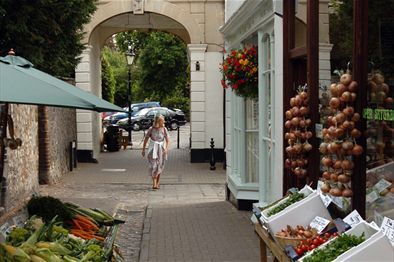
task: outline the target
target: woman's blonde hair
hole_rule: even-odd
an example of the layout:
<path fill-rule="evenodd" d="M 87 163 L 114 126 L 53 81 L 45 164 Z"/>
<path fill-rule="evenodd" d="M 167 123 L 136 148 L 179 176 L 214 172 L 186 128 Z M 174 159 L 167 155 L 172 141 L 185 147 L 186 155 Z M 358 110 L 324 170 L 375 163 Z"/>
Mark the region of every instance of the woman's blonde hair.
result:
<path fill-rule="evenodd" d="M 164 117 L 161 115 L 159 114 L 154 117 L 153 126 L 156 127 L 164 127 Z M 163 121 L 161 126 L 159 126 L 160 124 L 159 120 L 162 119 Z"/>

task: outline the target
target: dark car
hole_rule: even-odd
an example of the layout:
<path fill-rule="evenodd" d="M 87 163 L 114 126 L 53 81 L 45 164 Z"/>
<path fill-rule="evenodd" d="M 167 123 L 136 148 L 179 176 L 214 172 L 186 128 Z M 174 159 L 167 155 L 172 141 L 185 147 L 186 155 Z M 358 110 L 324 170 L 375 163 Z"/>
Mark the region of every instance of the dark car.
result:
<path fill-rule="evenodd" d="M 155 115 L 159 114 L 164 116 L 165 120 L 165 125 L 168 129 L 173 130 L 177 130 L 178 126 L 182 126 L 186 124 L 185 114 L 179 109 L 175 111 L 169 109 L 165 107 L 156 107 L 154 108 L 147 108 L 143 109 L 134 115 L 131 119 L 131 126 L 133 131 L 143 130 L 147 129 L 152 125 Z M 128 122 L 128 118 L 125 118 L 118 121 L 117 125 L 127 130 L 129 130 Z"/>
<path fill-rule="evenodd" d="M 104 118 L 103 121 L 104 124 L 115 124 L 120 120 L 128 117 L 128 109 L 126 106 L 125 108 L 123 108 L 126 112 L 118 112 L 110 115 Z M 145 108 L 160 107 L 160 103 L 158 102 L 144 102 L 140 103 L 136 103 L 131 105 L 131 116 L 134 116 L 136 113 Z"/>

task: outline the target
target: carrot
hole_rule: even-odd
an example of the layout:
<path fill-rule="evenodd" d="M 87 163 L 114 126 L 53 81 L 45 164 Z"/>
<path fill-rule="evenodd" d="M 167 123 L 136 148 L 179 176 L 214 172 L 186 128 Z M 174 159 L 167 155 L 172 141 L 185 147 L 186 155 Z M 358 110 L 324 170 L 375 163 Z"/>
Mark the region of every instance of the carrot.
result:
<path fill-rule="evenodd" d="M 84 221 L 87 223 L 91 224 L 97 227 L 98 227 L 98 226 L 97 222 L 90 218 L 89 217 L 78 214 L 75 217 L 76 219 Z"/>
<path fill-rule="evenodd" d="M 74 226 L 78 229 L 82 230 L 83 229 L 79 223 L 76 219 L 73 219 L 72 221 Z"/>
<path fill-rule="evenodd" d="M 98 227 L 93 224 L 89 223 L 84 220 L 75 219 L 77 220 L 79 225 L 84 229 L 90 230 L 94 230 L 98 231 Z"/>
<path fill-rule="evenodd" d="M 92 236 L 98 240 L 103 241 L 104 241 L 105 238 L 100 236 L 94 235 Z"/>

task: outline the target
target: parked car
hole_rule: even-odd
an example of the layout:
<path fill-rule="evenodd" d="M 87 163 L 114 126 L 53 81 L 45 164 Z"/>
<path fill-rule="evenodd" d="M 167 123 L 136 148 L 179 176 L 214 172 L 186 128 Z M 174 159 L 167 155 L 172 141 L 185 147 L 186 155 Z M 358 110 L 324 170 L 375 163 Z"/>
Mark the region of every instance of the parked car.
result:
<path fill-rule="evenodd" d="M 128 117 L 128 107 L 124 107 L 126 108 L 122 108 L 127 112 L 117 112 L 108 116 L 106 116 L 103 120 L 104 125 L 115 124 L 121 119 L 126 118 Z M 148 102 L 136 103 L 131 105 L 131 116 L 134 116 L 136 113 L 145 108 L 160 107 L 160 102 L 156 102 L 154 101 L 152 102 Z"/>
<path fill-rule="evenodd" d="M 153 108 L 147 108 L 143 109 L 134 115 L 131 119 L 131 126 L 133 131 L 143 130 L 147 129 L 152 125 L 155 115 L 159 114 L 164 116 L 165 120 L 165 125 L 168 129 L 173 130 L 177 130 L 178 126 L 182 126 L 186 124 L 185 114 L 180 110 L 174 111 L 169 109 L 165 107 L 155 107 Z M 118 125 L 126 130 L 129 130 L 128 119 L 129 118 L 125 118 L 118 121 L 117 124 Z"/>

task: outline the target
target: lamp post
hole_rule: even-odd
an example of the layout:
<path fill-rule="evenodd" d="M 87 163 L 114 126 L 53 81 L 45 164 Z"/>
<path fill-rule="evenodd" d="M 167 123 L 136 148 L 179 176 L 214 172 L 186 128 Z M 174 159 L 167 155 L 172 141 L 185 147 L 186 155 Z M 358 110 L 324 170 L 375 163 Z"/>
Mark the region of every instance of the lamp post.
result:
<path fill-rule="evenodd" d="M 128 142 L 132 148 L 132 137 L 131 114 L 131 67 L 134 61 L 135 55 L 134 51 L 132 49 L 127 52 L 126 53 L 126 57 L 128 69 L 128 91 L 127 95 L 128 111 Z"/>

